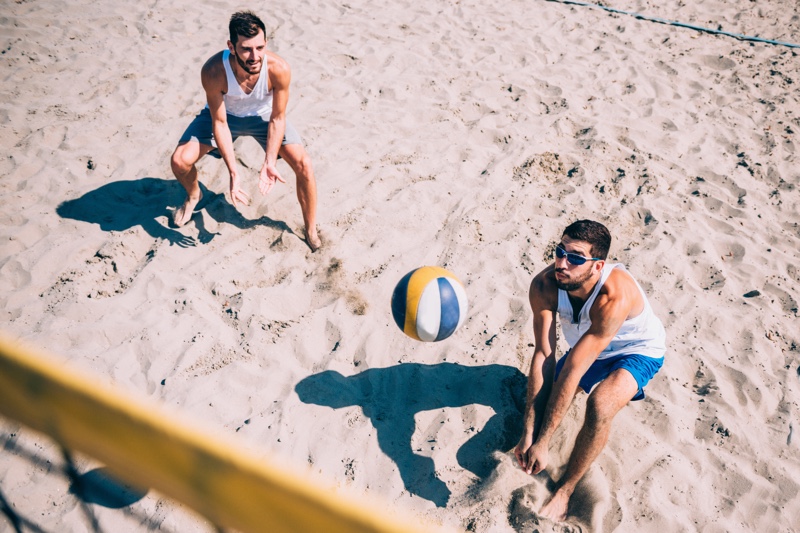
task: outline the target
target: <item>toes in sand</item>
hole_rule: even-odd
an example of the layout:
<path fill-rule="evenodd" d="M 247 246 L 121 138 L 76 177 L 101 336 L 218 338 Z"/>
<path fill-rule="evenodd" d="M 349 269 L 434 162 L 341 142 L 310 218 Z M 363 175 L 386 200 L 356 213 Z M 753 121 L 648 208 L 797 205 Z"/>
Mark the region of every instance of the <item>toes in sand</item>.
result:
<path fill-rule="evenodd" d="M 176 227 L 184 226 L 191 218 L 196 207 L 202 199 L 202 192 L 197 199 L 187 198 L 182 206 L 176 209 L 173 214 L 173 222 Z"/>

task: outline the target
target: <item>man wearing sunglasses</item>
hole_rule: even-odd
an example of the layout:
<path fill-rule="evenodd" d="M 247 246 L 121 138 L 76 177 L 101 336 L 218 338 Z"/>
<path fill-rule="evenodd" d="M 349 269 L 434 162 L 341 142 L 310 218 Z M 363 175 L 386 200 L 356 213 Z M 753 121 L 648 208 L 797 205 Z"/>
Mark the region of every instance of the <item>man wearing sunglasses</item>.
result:
<path fill-rule="evenodd" d="M 666 350 L 664 326 L 655 315 L 642 289 L 622 265 L 605 262 L 612 239 L 606 227 L 594 221 L 581 220 L 567 226 L 555 251 L 555 261 L 534 277 L 529 293 L 533 316 L 535 348 L 530 370 L 523 433 L 514 453 L 520 465 L 528 474 L 537 474 L 547 467 L 550 441 L 578 391 L 588 393 L 585 421 L 579 432 L 565 472 L 556 485 L 556 489 L 539 514 L 554 520 L 565 520 L 569 501 L 577 484 L 606 444 L 613 418 L 629 401 L 644 399 L 643 388 L 662 366 Z M 570 349 L 560 360 L 555 357 L 557 316 Z"/>

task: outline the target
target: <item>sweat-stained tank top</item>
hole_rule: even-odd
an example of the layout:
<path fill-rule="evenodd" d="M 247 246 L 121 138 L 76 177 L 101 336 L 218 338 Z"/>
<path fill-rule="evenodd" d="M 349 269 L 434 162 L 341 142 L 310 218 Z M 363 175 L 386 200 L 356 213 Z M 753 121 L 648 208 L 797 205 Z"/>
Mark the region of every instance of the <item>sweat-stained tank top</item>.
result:
<path fill-rule="evenodd" d="M 598 356 L 598 360 L 625 354 L 638 354 L 659 359 L 664 356 L 666 351 L 666 336 L 664 328 L 660 320 L 655 315 L 643 290 L 634 278 L 637 287 L 644 301 L 644 308 L 640 314 L 625 321 L 620 328 L 616 335 L 609 344 Z M 626 275 L 631 276 L 622 264 L 608 264 L 604 266 L 600 279 L 579 313 L 578 317 L 573 317 L 573 309 L 566 291 L 558 289 L 558 312 L 564 337 L 571 349 L 591 326 L 590 311 L 602 287 L 607 280 L 612 271 L 616 268 L 622 269 Z"/>

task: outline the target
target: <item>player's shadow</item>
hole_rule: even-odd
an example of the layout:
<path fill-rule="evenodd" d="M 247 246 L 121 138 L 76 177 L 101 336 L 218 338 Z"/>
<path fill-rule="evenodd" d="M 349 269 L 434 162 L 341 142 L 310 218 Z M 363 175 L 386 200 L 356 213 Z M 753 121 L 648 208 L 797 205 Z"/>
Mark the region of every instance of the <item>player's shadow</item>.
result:
<path fill-rule="evenodd" d="M 397 465 L 406 490 L 431 501 L 439 507 L 445 507 L 451 494 L 445 483 L 437 478 L 433 459 L 414 453 L 411 442 L 415 429 L 415 413 L 448 407 L 484 405 L 493 409 L 495 413 L 482 429 L 473 427 L 467 429 L 475 434 L 457 451 L 456 458 L 459 465 L 484 480 L 498 464 L 491 454 L 496 450 L 506 451 L 516 444 L 522 429 L 522 415 L 525 399 L 526 378 L 517 368 L 503 365 L 468 366 L 446 363 L 430 365 L 412 363 L 383 368 L 370 369 L 349 377 L 329 370 L 304 378 L 294 388 L 302 402 L 331 407 L 335 409 L 356 405 L 361 407 L 376 429 L 379 446 Z"/>
<path fill-rule="evenodd" d="M 197 239 L 186 235 L 162 223 L 161 219 L 171 220 L 172 208 L 182 205 L 186 193 L 176 180 L 146 177 L 135 180 L 124 180 L 108 183 L 75 199 L 64 201 L 55 210 L 60 217 L 96 224 L 104 231 L 122 231 L 140 226 L 152 237 L 166 240 L 171 244 L 183 247 L 210 242 L 216 234 L 207 231 L 202 214 L 206 213 L 218 222 L 224 222 L 243 229 L 264 225 L 280 231 L 293 233 L 285 223 L 263 216 L 254 220 L 245 219 L 227 200 L 224 195 L 210 191 L 201 183 L 203 198 L 192 218 L 199 232 Z"/>

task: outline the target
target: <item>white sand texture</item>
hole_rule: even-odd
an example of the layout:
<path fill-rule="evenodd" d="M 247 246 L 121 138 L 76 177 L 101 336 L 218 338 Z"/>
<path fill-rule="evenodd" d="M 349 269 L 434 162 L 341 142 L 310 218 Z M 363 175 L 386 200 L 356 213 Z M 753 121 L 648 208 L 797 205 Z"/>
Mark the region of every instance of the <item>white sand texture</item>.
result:
<path fill-rule="evenodd" d="M 320 483 L 359 493 L 456 531 L 800 532 L 800 207 L 800 62 L 798 49 L 716 35 L 582 6 L 539 0 L 480 1 L 472 0 L 229 3 L 18 0 L 4 2 L 0 19 L 0 199 L 0 329 L 68 360 L 76 368 L 148 397 L 261 455 L 319 476 Z M 553 246 L 569 223 L 582 217 L 601 221 L 614 236 L 609 259 L 626 264 L 645 289 L 669 336 L 666 363 L 646 389 L 647 400 L 631 403 L 616 417 L 608 444 L 575 492 L 566 523 L 555 524 L 536 515 L 562 471 L 583 418 L 585 395 L 579 395 L 556 435 L 547 472 L 531 477 L 515 466 L 511 452 L 520 435 L 524 390 L 534 344 L 528 290 L 532 276 L 552 261 Z M 256 186 L 264 151 L 250 138 L 234 145 L 251 206 L 231 206 L 225 166 L 208 157 L 198 164 L 207 199 L 185 227 L 172 228 L 169 215 L 185 198 L 168 162 L 178 138 L 206 100 L 200 82 L 201 63 L 226 46 L 228 16 L 240 8 L 252 9 L 266 21 L 270 48 L 290 62 L 293 77 L 288 113 L 313 160 L 318 182 L 321 250 L 313 254 L 305 244 L 293 173 L 283 161 L 278 165 L 286 180 L 264 198 Z M 213 531 L 213 525 L 155 491 L 116 494 L 125 502 L 78 494 L 66 476 L 59 447 L 13 420 L 1 420 L 0 491 L 8 507 L 0 517 L 0 531 Z M 402 275 L 423 264 L 448 268 L 463 280 L 471 304 L 465 325 L 446 341 L 423 344 L 402 334 L 392 320 L 391 292 Z M 776 0 L 608 0 L 606 6 L 736 33 L 798 44 L 800 27 L 795 3 Z M 73 465 L 83 477 L 102 473 L 103 465 L 76 452 Z"/>

